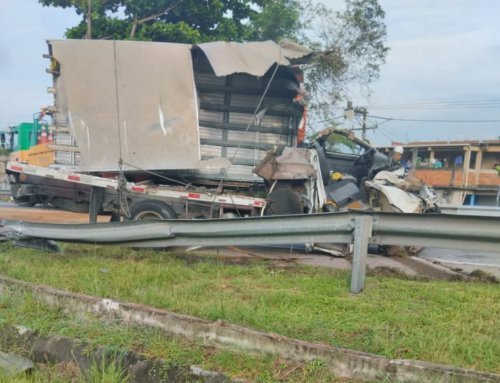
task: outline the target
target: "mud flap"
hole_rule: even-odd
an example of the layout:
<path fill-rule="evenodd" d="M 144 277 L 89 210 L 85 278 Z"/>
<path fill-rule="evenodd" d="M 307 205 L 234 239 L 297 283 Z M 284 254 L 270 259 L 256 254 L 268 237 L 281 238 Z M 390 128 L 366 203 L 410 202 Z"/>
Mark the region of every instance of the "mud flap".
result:
<path fill-rule="evenodd" d="M 97 223 L 97 220 L 98 214 L 101 208 L 104 189 L 99 187 L 92 187 L 91 196 L 90 195 L 89 217 L 89 222 L 92 223 Z"/>

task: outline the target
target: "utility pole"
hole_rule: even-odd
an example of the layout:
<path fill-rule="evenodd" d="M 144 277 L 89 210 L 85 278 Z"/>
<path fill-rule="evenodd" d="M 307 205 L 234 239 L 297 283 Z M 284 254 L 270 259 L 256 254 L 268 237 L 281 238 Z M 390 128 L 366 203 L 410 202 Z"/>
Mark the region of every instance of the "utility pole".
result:
<path fill-rule="evenodd" d="M 355 129 L 349 129 L 352 131 L 358 130 L 362 130 L 362 139 L 366 142 L 366 134 L 367 130 L 373 130 L 377 129 L 377 124 L 371 127 L 367 127 L 367 117 L 368 113 L 366 108 L 363 107 L 359 108 L 353 108 L 352 101 L 347 101 L 347 107 L 344 111 L 344 117 L 351 120 L 357 115 L 362 115 L 363 117 L 361 128 Z"/>
<path fill-rule="evenodd" d="M 363 114 L 362 137 L 363 141 L 367 140 L 366 139 L 366 129 L 367 129 L 366 125 L 367 119 L 366 121 L 367 113 L 366 108 L 363 108 L 362 110 Z"/>

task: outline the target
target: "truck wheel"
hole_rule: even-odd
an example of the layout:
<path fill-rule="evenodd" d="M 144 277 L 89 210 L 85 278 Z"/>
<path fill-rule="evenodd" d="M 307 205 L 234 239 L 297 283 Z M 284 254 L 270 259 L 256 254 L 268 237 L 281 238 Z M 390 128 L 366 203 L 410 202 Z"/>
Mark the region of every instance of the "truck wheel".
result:
<path fill-rule="evenodd" d="M 164 203 L 159 201 L 152 200 L 150 201 L 145 201 L 138 203 L 134 205 L 130 208 L 130 218 L 125 217 L 126 222 L 127 221 L 150 219 L 154 220 L 171 219 L 177 219 L 177 216 L 174 210 L 168 205 Z M 145 250 L 164 251 L 169 249 L 169 247 L 141 248 L 134 247 L 133 250 Z"/>
<path fill-rule="evenodd" d="M 177 215 L 173 209 L 169 205 L 159 201 L 152 200 L 140 202 L 134 205 L 130 208 L 130 218 L 126 217 L 125 219 L 128 221 L 137 220 L 151 219 L 155 220 L 170 219 L 177 219 Z"/>

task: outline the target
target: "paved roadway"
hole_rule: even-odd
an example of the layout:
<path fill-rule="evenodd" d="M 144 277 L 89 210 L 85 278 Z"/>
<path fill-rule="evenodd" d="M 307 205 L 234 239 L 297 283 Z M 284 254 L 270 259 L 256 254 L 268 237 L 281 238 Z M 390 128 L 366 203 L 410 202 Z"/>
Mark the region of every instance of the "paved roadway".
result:
<path fill-rule="evenodd" d="M 458 268 L 468 272 L 479 268 L 500 277 L 500 254 L 430 248 L 421 253 L 419 258 L 428 261 L 423 263 L 413 259 L 405 258 L 390 258 L 377 255 L 376 248 L 371 247 L 368 262 L 369 267 L 385 266 L 397 268 L 410 274 L 426 273 L 438 276 L 442 273 L 433 269 L 431 261 L 437 261 L 450 268 Z M 231 257 L 252 257 L 252 255 L 263 256 L 270 258 L 281 259 L 294 258 L 299 263 L 306 265 L 332 267 L 344 269 L 351 269 L 351 262 L 345 259 L 332 257 L 319 253 L 306 253 L 303 246 L 255 246 L 251 247 L 227 248 L 229 247 L 203 248 L 193 250 L 193 253 L 211 253 Z M 42 206 L 38 206 L 31 208 L 23 208 L 11 203 L 0 202 L 0 219 L 11 220 L 22 220 L 36 222 L 59 223 L 88 223 L 88 216 L 84 214 L 76 214 L 63 211 L 53 208 L 48 209 Z M 104 216 L 98 219 L 102 222 L 109 221 L 109 217 Z"/>

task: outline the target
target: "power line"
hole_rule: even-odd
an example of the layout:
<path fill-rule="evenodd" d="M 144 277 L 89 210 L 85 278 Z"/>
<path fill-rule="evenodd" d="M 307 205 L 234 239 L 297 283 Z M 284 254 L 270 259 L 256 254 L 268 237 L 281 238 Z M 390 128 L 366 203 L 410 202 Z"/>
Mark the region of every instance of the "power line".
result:
<path fill-rule="evenodd" d="M 341 115 L 339 116 L 330 118 L 332 119 L 327 119 L 319 121 L 315 121 L 315 122 L 308 123 L 308 125 L 314 125 L 326 122 L 331 122 L 329 121 L 335 120 L 341 118 L 345 117 L 343 116 L 345 115 Z"/>
<path fill-rule="evenodd" d="M 388 139 L 392 142 L 393 142 L 397 141 L 391 138 L 386 134 L 385 135 L 385 131 L 384 133 L 385 129 L 381 128 L 378 130 Z"/>
<path fill-rule="evenodd" d="M 381 119 L 389 121 L 395 121 L 416 122 L 427 122 L 448 123 L 487 123 L 500 122 L 500 120 L 437 120 L 415 119 L 410 119 L 392 118 L 376 116 L 370 115 L 371 118 Z"/>
<path fill-rule="evenodd" d="M 388 110 L 430 110 L 434 109 L 438 110 L 445 109 L 481 109 L 496 108 L 500 108 L 500 103 L 490 104 L 471 104 L 449 105 L 441 105 L 419 106 L 395 107 L 372 107 L 369 109 Z"/>
<path fill-rule="evenodd" d="M 390 104 L 379 104 L 381 105 L 375 104 L 366 106 L 366 108 L 385 107 L 409 106 L 418 106 L 439 105 L 460 104 L 464 104 L 487 103 L 500 103 L 500 99 L 489 99 L 491 100 L 461 101 L 445 101 L 441 102 L 437 101 L 433 102 L 417 103 L 412 103 Z"/>
<path fill-rule="evenodd" d="M 391 129 L 388 127 L 382 127 L 384 128 L 379 128 L 384 130 L 392 135 L 393 135 L 399 138 L 400 139 L 404 140 L 407 138 L 401 133 Z"/>
<path fill-rule="evenodd" d="M 500 103 L 498 104 L 472 105 L 460 105 L 440 106 L 418 107 L 372 107 L 369 109 L 388 110 L 432 110 L 455 109 L 483 109 L 496 108 L 500 108 Z"/>

